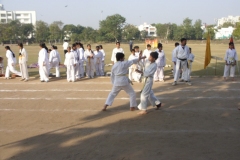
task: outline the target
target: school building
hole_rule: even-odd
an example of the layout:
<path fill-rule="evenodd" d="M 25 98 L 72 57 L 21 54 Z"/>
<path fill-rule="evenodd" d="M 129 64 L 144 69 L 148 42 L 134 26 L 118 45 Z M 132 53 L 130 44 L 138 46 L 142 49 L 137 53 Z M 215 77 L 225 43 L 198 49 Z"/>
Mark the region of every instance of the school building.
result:
<path fill-rule="evenodd" d="M 146 36 L 151 37 L 156 37 L 157 35 L 157 28 L 153 26 L 149 25 L 151 24 L 144 23 L 144 24 L 138 26 L 138 28 L 140 32 L 145 30 L 146 32 L 147 30 L 148 35 Z"/>
<path fill-rule="evenodd" d="M 3 4 L 0 4 L 0 23 L 8 23 L 14 20 L 19 20 L 21 23 L 26 24 L 33 24 L 35 27 L 36 21 L 36 11 L 6 11 L 4 8 Z"/>

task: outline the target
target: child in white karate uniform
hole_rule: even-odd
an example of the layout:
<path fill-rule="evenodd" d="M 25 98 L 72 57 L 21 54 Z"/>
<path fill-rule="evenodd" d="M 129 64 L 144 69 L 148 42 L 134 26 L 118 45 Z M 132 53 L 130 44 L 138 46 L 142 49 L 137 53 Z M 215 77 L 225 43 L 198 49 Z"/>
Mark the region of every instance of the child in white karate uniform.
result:
<path fill-rule="evenodd" d="M 117 62 L 116 58 L 116 54 L 119 53 L 123 53 L 124 55 L 124 51 L 121 47 L 120 49 L 120 42 L 116 42 L 116 48 L 113 49 L 111 59 L 113 65 L 116 61 Z"/>
<path fill-rule="evenodd" d="M 136 97 L 135 91 L 133 89 L 130 83 L 131 83 L 128 77 L 127 76 L 128 72 L 128 68 L 133 64 L 136 64 L 140 59 L 141 61 L 141 56 L 138 58 L 132 60 L 124 61 L 124 54 L 122 53 L 118 53 L 116 54 L 116 58 L 117 62 L 113 65 L 111 72 L 111 79 L 113 86 L 112 90 L 109 95 L 102 110 L 102 111 L 106 111 L 107 107 L 112 105 L 113 102 L 115 97 L 116 97 L 121 90 L 124 90 L 130 97 L 130 110 L 133 111 L 134 111 L 136 106 L 137 106 Z"/>
<path fill-rule="evenodd" d="M 129 76 L 128 76 L 131 81 L 135 80 L 134 77 L 134 73 L 137 68 L 137 64 L 132 64 L 129 68 Z M 132 53 L 129 57 L 128 59 L 129 61 L 134 59 L 139 58 L 135 55 L 135 51 L 133 48 L 132 50 L 131 54 Z"/>
<path fill-rule="evenodd" d="M 194 61 L 195 56 L 194 55 L 192 52 L 192 50 L 193 49 L 189 48 L 190 54 L 189 52 L 188 61 L 188 71 L 189 83 L 190 81 L 191 74 L 192 68 L 192 64 Z M 183 77 L 182 79 L 184 79 Z"/>
<path fill-rule="evenodd" d="M 86 74 L 88 78 L 94 78 L 95 64 L 94 54 L 92 50 L 91 51 L 91 46 L 89 43 L 87 46 L 87 50 L 85 50 L 84 55 L 84 56 L 86 63 Z"/>
<path fill-rule="evenodd" d="M 56 70 L 56 77 L 60 77 L 60 73 L 59 66 L 61 62 L 60 55 L 58 51 L 57 50 L 57 46 L 54 46 L 53 44 L 52 49 L 52 50 L 49 55 L 49 61 L 50 65 L 49 72 L 51 68 L 55 68 Z"/>
<path fill-rule="evenodd" d="M 103 75 L 105 75 L 105 58 L 106 54 L 104 50 L 102 45 L 99 45 L 100 49 L 100 51 L 101 51 L 103 55 L 102 64 Z"/>
<path fill-rule="evenodd" d="M 155 52 L 152 52 L 150 55 L 149 59 L 145 63 L 145 69 L 143 73 L 145 80 L 144 86 L 141 92 L 141 101 L 139 105 L 138 104 L 138 109 L 141 110 L 138 114 L 143 115 L 143 114 L 147 114 L 147 110 L 148 100 L 150 101 L 153 107 L 157 106 L 157 110 L 161 107 L 161 103 L 158 99 L 154 94 L 153 89 L 152 91 L 153 79 L 154 73 L 155 73 L 157 69 L 157 65 L 155 62 L 158 58 L 159 53 Z"/>
<path fill-rule="evenodd" d="M 75 82 L 75 68 L 77 63 L 78 63 L 75 56 L 73 52 L 71 52 L 71 47 L 68 47 L 67 50 L 68 51 L 65 55 L 65 59 L 64 64 L 66 66 L 67 70 L 67 81 L 70 82 Z"/>
<path fill-rule="evenodd" d="M 232 42 L 229 43 L 229 48 L 226 52 L 224 60 L 225 60 L 224 76 L 223 76 L 225 81 L 226 80 L 228 80 L 226 79 L 230 76 L 232 79 L 233 80 L 234 80 L 235 74 L 235 70 L 238 58 L 236 50 L 234 48 L 234 43 Z"/>
<path fill-rule="evenodd" d="M 163 81 L 164 83 L 164 68 L 166 64 L 166 58 L 164 53 L 162 49 L 162 45 L 160 42 L 158 45 L 158 50 L 156 51 L 158 54 L 158 59 L 156 59 L 157 69 L 154 75 L 154 80 L 155 82 L 159 81 Z"/>
<path fill-rule="evenodd" d="M 96 76 L 103 76 L 104 74 L 102 68 L 102 63 L 103 55 L 101 51 L 100 52 L 100 47 L 98 46 L 96 46 L 96 51 L 94 51 L 95 66 Z"/>
<path fill-rule="evenodd" d="M 46 47 L 45 43 L 42 43 L 39 45 L 41 49 L 39 52 L 38 63 L 39 67 L 40 81 L 42 82 L 46 81 L 44 82 L 49 82 L 49 62 L 48 49 Z"/>
<path fill-rule="evenodd" d="M 23 49 L 23 44 L 21 43 L 18 44 L 20 50 L 19 53 L 19 61 L 20 71 L 22 75 L 21 81 L 23 81 L 27 82 L 29 78 L 28 69 L 27 67 L 28 55 L 25 49 L 24 47 Z"/>

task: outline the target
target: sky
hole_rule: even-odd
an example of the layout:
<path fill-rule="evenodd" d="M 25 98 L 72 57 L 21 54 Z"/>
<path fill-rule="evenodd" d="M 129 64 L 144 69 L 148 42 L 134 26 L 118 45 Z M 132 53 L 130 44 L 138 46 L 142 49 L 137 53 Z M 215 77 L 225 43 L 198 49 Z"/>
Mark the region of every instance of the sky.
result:
<path fill-rule="evenodd" d="M 156 23 L 172 23 L 181 24 L 184 18 L 188 17 L 194 21 L 200 18 L 204 23 L 211 24 L 215 24 L 214 19 L 225 17 L 229 15 L 240 16 L 240 0 L 21 0 L 0 0 L 0 4 L 4 5 L 5 9 L 10 11 L 15 10 L 22 11 L 36 11 L 37 15 L 37 20 L 42 20 L 50 24 L 51 22 L 61 20 L 65 24 L 70 24 L 88 26 L 97 29 L 99 26 L 99 22 L 102 18 L 104 20 L 108 15 L 119 14 L 126 18 L 126 22 L 130 24 L 137 25 L 143 24 L 145 22 L 149 24 Z"/>

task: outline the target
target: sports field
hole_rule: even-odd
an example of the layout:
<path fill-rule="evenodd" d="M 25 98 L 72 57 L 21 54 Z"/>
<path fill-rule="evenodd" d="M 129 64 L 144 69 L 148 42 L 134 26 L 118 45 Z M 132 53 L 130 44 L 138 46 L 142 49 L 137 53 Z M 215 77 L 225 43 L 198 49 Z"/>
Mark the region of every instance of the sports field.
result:
<path fill-rule="evenodd" d="M 205 70 L 203 70 L 204 61 L 206 45 L 205 42 L 197 44 L 193 40 L 192 44 L 190 40 L 188 46 L 192 48 L 192 51 L 195 56 L 195 61 L 192 68 L 193 72 L 192 71 L 192 76 L 212 76 L 216 75 L 221 76 L 223 75 L 224 61 L 218 61 L 218 63 L 217 67 L 215 65 L 216 60 L 212 59 L 210 64 L 209 67 Z M 228 44 L 211 44 L 211 47 L 212 55 L 217 57 L 224 58 L 225 53 L 228 47 Z M 38 53 L 40 49 L 40 47 L 35 45 L 33 46 L 25 46 L 26 49 L 29 54 L 29 60 L 28 64 L 37 63 Z M 172 50 L 174 49 L 174 45 L 173 42 L 167 44 L 163 44 L 163 49 L 166 55 L 168 65 L 172 65 L 171 58 L 172 60 Z M 102 44 L 107 55 L 106 56 L 106 64 L 110 64 L 111 55 L 112 51 L 115 46 L 114 42 L 111 44 L 107 43 L 109 44 Z M 128 58 L 130 53 L 128 44 L 122 44 L 121 46 L 124 50 L 127 58 Z M 62 63 L 64 62 L 64 56 L 61 43 L 57 45 L 59 49 L 58 49 L 61 55 Z M 36 69 L 29 69 L 30 75 L 33 76 L 37 76 L 38 74 L 38 70 Z M 17 45 L 11 45 L 11 48 L 17 56 L 19 52 L 18 47 Z M 3 46 L 0 46 L 0 56 L 1 56 L 5 57 L 5 50 Z M 171 71 L 172 67 L 168 67 L 170 68 L 165 68 L 165 75 L 172 75 Z M 133 44 L 140 46 L 140 49 L 143 50 L 146 48 L 145 44 Z M 236 50 L 240 52 L 240 45 L 236 44 Z M 111 70 L 111 66 L 105 68 L 106 72 Z M 61 69 L 63 77 L 65 74 L 65 69 Z M 92 49 L 95 49 L 95 46 L 100 44 L 92 44 Z M 239 75 L 239 71 L 240 70 L 236 69 L 236 75 Z M 156 50 L 156 47 L 151 50 Z M 216 72 L 215 71 L 215 66 L 217 68 Z M 6 63 L 6 58 L 5 59 L 5 65 Z M 84 46 L 86 49 L 86 44 Z M 47 46 L 50 48 L 50 45 Z"/>
<path fill-rule="evenodd" d="M 57 79 L 53 78 L 49 83 L 41 83 L 38 79 L 32 79 L 27 83 L 21 82 L 17 79 L 5 80 L 0 78 L 0 135 L 1 139 L 0 150 L 0 160 L 7 160 L 108 160 L 154 160 L 158 159 L 181 160 L 239 160 L 240 154 L 240 119 L 238 107 L 240 106 L 240 100 L 239 91 L 240 80 L 238 77 L 235 82 L 229 81 L 225 82 L 220 78 L 192 78 L 193 86 L 188 86 L 182 83 L 176 86 L 171 86 L 172 80 L 168 80 L 164 83 L 154 83 L 153 89 L 156 95 L 163 102 L 163 107 L 158 112 L 149 105 L 149 113 L 144 116 L 137 115 L 137 111 L 133 112 L 129 111 L 129 101 L 126 93 L 120 92 L 113 105 L 105 112 L 100 111 L 111 88 L 110 78 L 83 79 L 75 83 L 67 83 L 65 79 Z M 142 85 L 139 83 L 134 83 L 133 87 L 137 93 L 137 98 Z"/>

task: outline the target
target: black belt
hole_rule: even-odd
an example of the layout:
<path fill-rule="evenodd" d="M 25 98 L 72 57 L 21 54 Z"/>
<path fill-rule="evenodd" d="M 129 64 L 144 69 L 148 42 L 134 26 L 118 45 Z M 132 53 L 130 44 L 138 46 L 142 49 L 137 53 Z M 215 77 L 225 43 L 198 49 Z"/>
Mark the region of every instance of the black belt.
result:
<path fill-rule="evenodd" d="M 188 59 L 184 59 L 176 58 L 182 61 L 186 61 Z"/>

